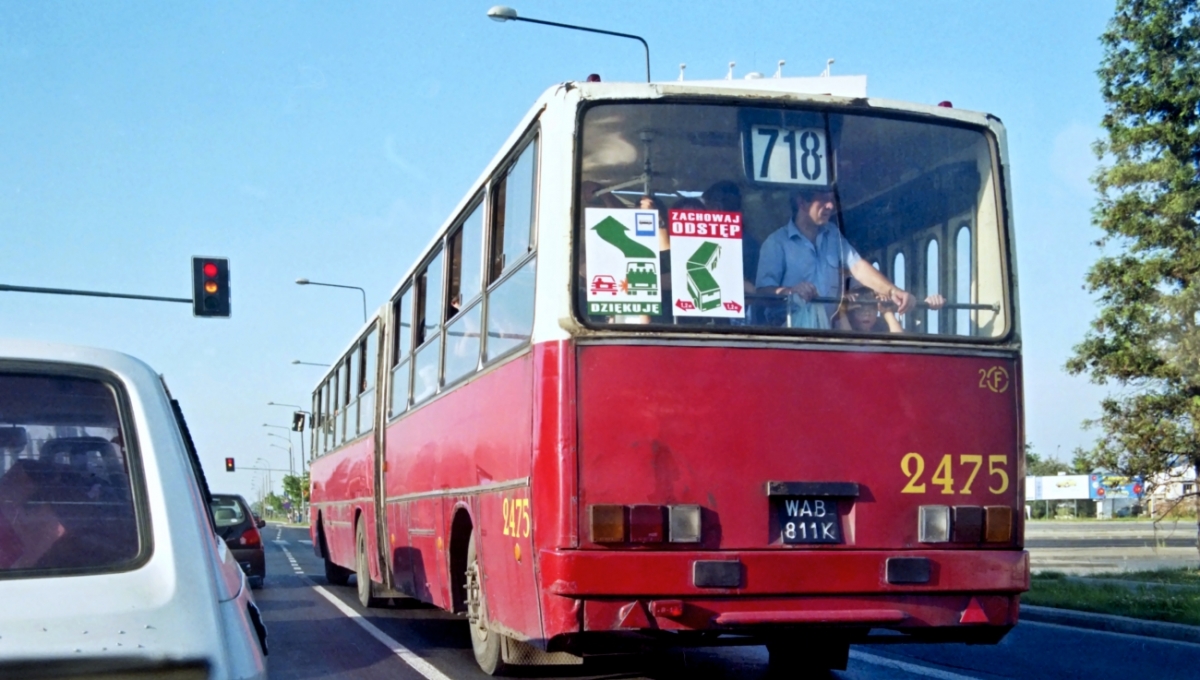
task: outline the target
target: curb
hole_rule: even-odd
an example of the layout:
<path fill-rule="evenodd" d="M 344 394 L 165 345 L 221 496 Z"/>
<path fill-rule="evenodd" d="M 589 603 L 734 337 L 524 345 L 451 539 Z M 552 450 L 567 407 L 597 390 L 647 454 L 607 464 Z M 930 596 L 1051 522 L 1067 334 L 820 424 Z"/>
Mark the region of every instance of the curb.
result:
<path fill-rule="evenodd" d="M 1022 604 L 1019 610 L 1021 619 L 1034 622 L 1055 624 L 1102 631 L 1135 635 L 1200 644 L 1200 627 L 1187 625 L 1144 620 L 1127 617 Z"/>

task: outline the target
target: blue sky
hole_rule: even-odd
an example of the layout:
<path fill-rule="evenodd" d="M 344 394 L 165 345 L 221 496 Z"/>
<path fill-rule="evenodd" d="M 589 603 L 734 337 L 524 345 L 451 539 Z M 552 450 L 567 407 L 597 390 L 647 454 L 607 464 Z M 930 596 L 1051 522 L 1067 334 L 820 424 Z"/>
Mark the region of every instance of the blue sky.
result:
<path fill-rule="evenodd" d="M 373 310 L 387 295 L 538 95 L 553 84 L 599 72 L 605 80 L 640 80 L 645 72 L 641 47 L 636 42 L 521 23 L 498 24 L 485 18 L 488 3 L 467 2 L 7 2 L 0 5 L 0 283 L 188 297 L 191 255 L 226 256 L 231 262 L 234 316 L 228 320 L 193 320 L 189 305 L 0 293 L 0 334 L 108 347 L 138 356 L 163 374 L 186 411 L 214 488 L 251 494 L 252 473 L 224 473 L 222 458 L 287 468 L 287 455 L 261 424 L 286 425 L 290 412 L 267 401 L 306 404 L 321 368 L 291 365 L 291 360 L 332 362 L 360 325 L 362 301 L 356 291 L 296 286 L 299 277 L 364 287 Z M 1103 389 L 1064 374 L 1061 367 L 1097 310 L 1082 285 L 1099 233 L 1090 223 L 1092 154 L 1103 106 L 1095 72 L 1102 54 L 1097 39 L 1112 13 L 1112 3 L 1093 0 L 983 2 L 631 2 L 579 3 L 523 0 L 514 6 L 525 16 L 640 34 L 650 43 L 654 79 L 673 80 L 682 61 L 690 79 L 724 77 L 728 63 L 769 74 L 785 58 L 784 75 L 815 75 L 834 57 L 833 74 L 867 74 L 869 95 L 992 112 L 1008 125 L 1023 317 L 1028 437 L 1037 450 L 1064 458 L 1094 438 L 1079 422 L 1096 414 Z"/>

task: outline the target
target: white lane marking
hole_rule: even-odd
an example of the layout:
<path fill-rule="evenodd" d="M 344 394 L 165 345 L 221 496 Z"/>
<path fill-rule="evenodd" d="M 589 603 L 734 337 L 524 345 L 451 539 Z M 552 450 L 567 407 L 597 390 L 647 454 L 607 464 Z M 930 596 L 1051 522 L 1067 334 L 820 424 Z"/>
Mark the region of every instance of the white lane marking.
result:
<path fill-rule="evenodd" d="M 297 542 L 304 544 L 311 545 L 309 546 L 314 545 L 312 541 L 308 539 L 302 539 Z"/>
<path fill-rule="evenodd" d="M 851 649 L 849 658 L 865 663 L 886 667 L 940 680 L 978 680 L 972 676 L 968 676 L 910 663 L 863 652 Z"/>
<path fill-rule="evenodd" d="M 450 680 L 450 678 L 428 662 L 383 632 L 338 598 L 306 577 L 305 579 L 312 586 L 314 590 L 325 598 L 345 615 L 365 630 L 373 637 L 390 649 L 393 653 L 415 670 L 429 680 Z"/>

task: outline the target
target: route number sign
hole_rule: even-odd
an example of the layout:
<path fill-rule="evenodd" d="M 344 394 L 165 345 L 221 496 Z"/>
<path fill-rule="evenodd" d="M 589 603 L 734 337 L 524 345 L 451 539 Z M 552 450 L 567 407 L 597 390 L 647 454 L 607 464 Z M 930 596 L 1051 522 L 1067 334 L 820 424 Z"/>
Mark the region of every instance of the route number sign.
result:
<path fill-rule="evenodd" d="M 755 125 L 750 128 L 749 141 L 753 166 L 751 170 L 753 179 L 762 182 L 824 186 L 829 184 L 827 143 L 824 130 L 819 128 L 795 128 Z"/>

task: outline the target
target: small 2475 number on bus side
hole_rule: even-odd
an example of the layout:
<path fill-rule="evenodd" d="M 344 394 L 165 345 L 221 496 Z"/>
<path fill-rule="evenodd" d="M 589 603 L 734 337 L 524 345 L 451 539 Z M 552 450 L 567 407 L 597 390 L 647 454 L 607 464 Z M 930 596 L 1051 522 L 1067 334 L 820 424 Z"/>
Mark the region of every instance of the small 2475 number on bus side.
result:
<path fill-rule="evenodd" d="M 531 524 L 530 507 L 530 498 L 509 498 L 505 497 L 502 504 L 503 526 L 503 536 L 529 537 Z"/>
<path fill-rule="evenodd" d="M 952 454 L 944 454 L 928 481 L 933 485 L 941 487 L 941 494 L 970 494 L 986 459 L 987 469 L 988 491 L 996 495 L 1001 494 L 1008 490 L 1010 482 L 1007 469 L 1009 461 L 1008 455 L 994 455 L 964 454 L 957 456 L 957 466 Z M 924 478 L 926 467 L 925 458 L 919 453 L 907 453 L 900 461 L 901 472 L 909 479 L 900 493 L 926 493 L 927 487 Z"/>

